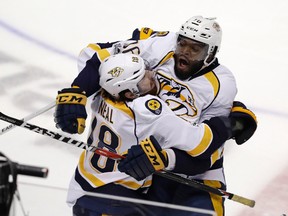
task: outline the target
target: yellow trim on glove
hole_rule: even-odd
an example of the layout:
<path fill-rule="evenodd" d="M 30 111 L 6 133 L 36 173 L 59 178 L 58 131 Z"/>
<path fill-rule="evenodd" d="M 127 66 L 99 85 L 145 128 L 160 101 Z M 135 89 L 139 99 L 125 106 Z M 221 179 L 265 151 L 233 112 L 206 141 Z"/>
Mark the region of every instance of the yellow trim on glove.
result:
<path fill-rule="evenodd" d="M 86 120 L 83 118 L 77 118 L 78 126 L 78 134 L 82 134 L 84 131 L 86 126 L 85 123 Z"/>
<path fill-rule="evenodd" d="M 140 142 L 140 144 L 143 150 L 147 156 L 147 157 L 150 161 L 151 165 L 152 164 L 156 171 L 161 170 L 165 168 L 165 166 L 159 154 L 155 148 L 153 144 L 150 139 L 145 139 Z M 166 156 L 167 158 L 167 155 Z"/>
<path fill-rule="evenodd" d="M 257 119 L 255 114 L 251 111 L 247 109 L 245 109 L 242 107 L 233 107 L 231 111 L 232 112 L 240 112 L 245 113 L 249 115 L 253 118 L 256 123 L 257 123 Z"/>

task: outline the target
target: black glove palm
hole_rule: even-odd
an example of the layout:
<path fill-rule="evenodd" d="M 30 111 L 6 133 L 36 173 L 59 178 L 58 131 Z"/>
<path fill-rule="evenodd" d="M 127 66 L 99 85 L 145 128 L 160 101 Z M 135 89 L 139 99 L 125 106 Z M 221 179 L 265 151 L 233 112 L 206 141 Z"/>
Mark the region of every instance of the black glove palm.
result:
<path fill-rule="evenodd" d="M 86 108 L 85 109 L 87 98 L 84 92 L 78 88 L 66 88 L 60 91 L 59 91 L 57 96 L 56 101 L 57 106 L 54 115 L 54 120 L 56 124 L 56 127 L 61 129 L 62 131 L 73 134 L 77 133 L 80 134 L 84 132 L 85 126 L 85 121 L 87 117 Z"/>
<path fill-rule="evenodd" d="M 235 124 L 233 128 L 233 137 L 238 145 L 240 145 L 247 141 L 253 135 L 257 128 L 257 120 L 255 114 L 245 106 L 242 102 L 236 101 L 235 102 L 234 100 L 232 109 L 229 117 L 235 120 Z"/>

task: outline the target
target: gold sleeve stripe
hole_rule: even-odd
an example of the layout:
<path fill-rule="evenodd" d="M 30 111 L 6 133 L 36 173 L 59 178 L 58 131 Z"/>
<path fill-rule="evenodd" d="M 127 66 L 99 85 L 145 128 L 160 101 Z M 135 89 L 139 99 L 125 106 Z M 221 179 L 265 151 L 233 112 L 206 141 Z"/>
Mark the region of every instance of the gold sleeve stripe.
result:
<path fill-rule="evenodd" d="M 154 31 L 150 28 L 144 27 L 146 28 L 141 28 L 140 33 L 140 40 L 146 39 L 150 37 L 153 32 Z"/>
<path fill-rule="evenodd" d="M 84 176 L 91 182 L 96 186 L 99 187 L 105 185 L 105 183 L 100 180 L 92 174 L 90 172 L 86 171 L 84 167 L 85 151 L 83 151 L 80 157 L 78 166 L 79 168 L 80 173 Z"/>
<path fill-rule="evenodd" d="M 211 130 L 209 126 L 205 124 L 204 127 L 204 134 L 202 139 L 200 143 L 197 147 L 190 151 L 188 151 L 188 155 L 189 154 L 194 157 L 199 155 L 203 153 L 209 146 L 213 138 L 213 135 Z"/>
<path fill-rule="evenodd" d="M 204 75 L 206 78 L 211 84 L 214 90 L 214 96 L 215 98 L 218 93 L 220 88 L 220 84 L 218 79 L 215 74 L 211 71 L 208 73 L 207 73 Z"/>
<path fill-rule="evenodd" d="M 174 52 L 172 51 L 170 51 L 160 62 L 158 65 L 162 65 L 163 64 L 170 59 L 173 58 Z"/>
<path fill-rule="evenodd" d="M 141 187 L 143 185 L 141 185 L 136 182 L 132 181 L 119 180 L 114 183 L 118 184 L 125 185 L 125 186 L 135 190 Z"/>
<path fill-rule="evenodd" d="M 164 58 L 162 58 L 162 59 L 157 65 L 152 68 L 154 68 L 158 67 L 158 66 L 163 64 L 170 59 L 173 58 L 174 53 L 175 52 L 171 51 L 169 53 L 164 56 Z"/>
<path fill-rule="evenodd" d="M 131 119 L 134 119 L 134 115 L 130 108 L 123 102 L 115 102 L 107 98 L 106 100 L 105 98 L 105 101 L 114 107 L 120 110 L 125 113 L 129 116 L 130 116 Z"/>
<path fill-rule="evenodd" d="M 233 107 L 231 111 L 234 112 L 240 112 L 245 113 L 251 116 L 255 121 L 256 123 L 257 121 L 257 119 L 255 115 L 252 111 L 245 109 L 241 107 Z"/>
<path fill-rule="evenodd" d="M 152 185 L 152 180 L 146 180 L 143 185 L 144 187 L 148 187 Z"/>
<path fill-rule="evenodd" d="M 98 51 L 102 49 L 101 48 L 98 44 L 90 44 L 86 47 L 88 47 L 94 50 L 94 51 Z"/>
<path fill-rule="evenodd" d="M 211 200 L 215 211 L 216 213 L 216 215 L 223 215 L 224 213 L 224 211 L 222 203 L 222 197 L 218 195 L 210 193 Z M 221 183 L 218 181 L 208 180 L 204 180 L 204 184 L 215 188 L 219 188 L 221 187 Z"/>
<path fill-rule="evenodd" d="M 96 52 L 98 56 L 98 58 L 102 61 L 108 57 L 110 56 L 110 54 L 108 50 L 106 49 L 99 49 L 101 50 L 97 50 L 97 52 Z"/>
<path fill-rule="evenodd" d="M 214 164 L 217 159 L 219 159 L 220 153 L 219 155 L 219 150 L 216 150 L 211 156 L 211 166 Z"/>

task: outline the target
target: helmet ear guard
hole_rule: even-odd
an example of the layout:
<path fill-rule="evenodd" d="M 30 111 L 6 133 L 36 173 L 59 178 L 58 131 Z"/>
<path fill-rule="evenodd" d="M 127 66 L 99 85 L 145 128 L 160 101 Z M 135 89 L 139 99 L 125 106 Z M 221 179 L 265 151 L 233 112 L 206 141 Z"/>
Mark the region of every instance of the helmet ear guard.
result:
<path fill-rule="evenodd" d="M 214 20 L 217 18 L 205 18 L 201 16 L 196 16 L 192 17 L 183 24 L 177 34 L 193 40 L 204 43 L 209 45 L 208 51 L 207 52 L 207 56 L 204 61 L 204 64 L 207 65 L 211 64 L 214 60 L 216 55 L 220 48 L 222 36 L 222 31 L 220 25 Z M 208 59 L 210 55 L 214 56 L 214 58 L 211 62 L 207 62 Z"/>

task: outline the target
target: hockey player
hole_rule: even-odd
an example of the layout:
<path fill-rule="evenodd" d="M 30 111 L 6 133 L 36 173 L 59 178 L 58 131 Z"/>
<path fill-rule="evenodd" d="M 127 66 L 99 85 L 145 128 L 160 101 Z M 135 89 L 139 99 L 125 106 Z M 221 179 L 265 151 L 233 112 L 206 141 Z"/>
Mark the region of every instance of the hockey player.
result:
<path fill-rule="evenodd" d="M 148 61 L 153 69 L 160 71 L 157 75 L 157 78 L 160 82 L 160 89 L 158 96 L 165 101 L 174 112 L 180 117 L 192 123 L 199 123 L 214 116 L 225 115 L 229 115 L 236 92 L 236 84 L 233 76 L 229 70 L 218 63 L 216 55 L 220 48 L 222 31 L 220 27 L 213 19 L 209 19 L 198 16 L 190 19 L 183 25 L 178 33 L 166 32 L 156 32 L 149 38 L 145 40 L 133 41 L 129 41 L 107 44 L 92 44 L 83 50 L 79 58 L 79 67 L 80 73 L 71 85 L 75 88 L 64 89 L 59 92 L 59 96 L 64 95 L 76 96 L 84 98 L 93 94 L 99 89 L 99 79 L 98 68 L 100 64 L 107 56 L 121 52 L 133 52 L 138 54 Z M 85 120 L 87 115 L 85 109 L 85 103 L 78 101 L 71 102 L 65 101 L 58 101 L 55 119 L 58 127 L 67 132 L 72 133 L 82 133 L 85 127 Z M 235 136 L 236 142 L 242 144 L 253 135 L 257 125 L 255 117 L 251 113 L 243 104 L 238 103 L 232 110 L 234 116 L 242 117 L 242 124 L 243 130 Z M 225 188 L 225 182 L 222 165 L 224 159 L 217 160 L 211 169 L 203 174 L 192 178 L 200 179 L 218 186 Z M 202 202 L 196 205 L 192 199 L 191 203 L 188 198 L 184 204 L 216 210 L 219 216 L 223 214 L 223 200 L 212 197 L 207 193 L 204 197 L 200 194 Z M 152 31 L 146 28 L 140 35 L 149 35 Z M 131 160 L 131 166 L 141 166 L 141 164 L 136 164 Z M 130 175 L 137 179 L 136 175 L 125 170 Z M 190 190 L 186 190 L 187 194 L 192 198 Z M 208 147 L 204 145 L 200 153 Z M 154 183 L 157 187 L 157 178 Z M 158 187 L 161 189 L 161 183 Z M 198 197 L 194 194 L 195 199 Z"/>
<path fill-rule="evenodd" d="M 199 126 L 194 126 L 188 122 L 176 116 L 166 103 L 155 96 L 157 92 L 158 81 L 155 77 L 155 72 L 147 69 L 142 58 L 133 54 L 119 54 L 108 57 L 101 65 L 99 70 L 100 76 L 100 84 L 103 89 L 93 100 L 92 107 L 92 125 L 88 142 L 89 145 L 99 146 L 122 154 L 133 145 L 141 147 L 140 151 L 154 149 L 153 159 L 149 160 L 145 155 L 141 158 L 141 163 L 145 161 L 147 172 L 145 169 L 141 178 L 142 168 L 138 174 L 141 179 L 138 181 L 118 171 L 116 161 L 102 157 L 91 152 L 85 151 L 81 155 L 78 166 L 70 184 L 69 201 L 72 205 L 76 202 L 73 209 L 74 215 L 83 215 L 80 211 L 95 215 L 103 213 L 111 215 L 135 215 L 138 210 L 127 206 L 117 207 L 111 207 L 105 201 L 88 196 L 82 196 L 81 189 L 92 192 L 99 192 L 136 198 L 144 198 L 141 189 L 151 186 L 151 173 L 164 168 L 178 172 L 192 175 L 204 172 L 210 167 L 210 163 L 220 158 L 221 144 L 233 136 L 234 131 L 230 123 L 236 119 L 224 117 L 214 117 Z M 196 159 L 195 151 L 207 143 L 211 146 L 205 151 L 216 152 L 202 160 Z M 190 168 L 183 169 L 188 162 Z M 160 162 L 155 166 L 154 161 Z M 108 203 L 114 203 L 110 199 Z M 167 122 L 174 122 L 168 125 Z M 148 135 L 153 135 L 149 139 Z"/>

